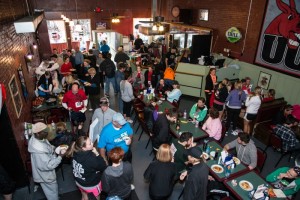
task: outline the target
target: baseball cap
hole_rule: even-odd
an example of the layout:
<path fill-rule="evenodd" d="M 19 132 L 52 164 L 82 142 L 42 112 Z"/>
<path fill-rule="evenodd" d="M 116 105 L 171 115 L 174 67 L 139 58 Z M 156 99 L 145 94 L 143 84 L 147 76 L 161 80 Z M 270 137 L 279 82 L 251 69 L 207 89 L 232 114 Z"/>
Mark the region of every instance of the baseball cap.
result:
<path fill-rule="evenodd" d="M 38 133 L 42 131 L 46 131 L 47 133 L 48 129 L 47 125 L 41 122 L 38 122 L 32 125 L 32 133 Z"/>
<path fill-rule="evenodd" d="M 202 150 L 198 147 L 191 147 L 193 148 L 189 149 L 188 154 L 191 156 L 195 158 L 200 159 L 202 154 Z"/>
<path fill-rule="evenodd" d="M 106 97 L 102 97 L 100 100 L 100 106 L 108 106 L 109 102 L 107 98 Z"/>
<path fill-rule="evenodd" d="M 112 120 L 116 122 L 121 125 L 123 125 L 127 123 L 125 119 L 121 113 L 116 113 L 115 115 L 114 113 Z"/>

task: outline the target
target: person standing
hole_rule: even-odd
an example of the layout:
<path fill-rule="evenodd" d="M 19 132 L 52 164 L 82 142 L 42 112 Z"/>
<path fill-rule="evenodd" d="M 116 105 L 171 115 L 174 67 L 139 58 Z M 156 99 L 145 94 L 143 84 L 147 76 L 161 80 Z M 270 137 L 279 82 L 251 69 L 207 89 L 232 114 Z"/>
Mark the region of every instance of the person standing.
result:
<path fill-rule="evenodd" d="M 171 67 L 174 71 L 175 67 L 176 63 L 177 63 L 176 56 L 176 47 L 174 46 L 173 45 L 171 49 L 167 54 L 165 60 L 166 69 L 167 67 Z"/>
<path fill-rule="evenodd" d="M 137 35 L 137 37 L 135 41 L 134 42 L 134 46 L 135 50 L 139 50 L 141 45 L 143 42 L 143 40 L 141 39 L 139 35 Z"/>
<path fill-rule="evenodd" d="M 129 80 L 131 77 L 132 76 L 128 73 L 130 72 L 125 72 L 124 80 L 121 81 L 120 84 L 121 97 L 123 102 L 123 113 L 127 121 L 127 122 L 132 123 L 134 123 L 133 122 L 130 117 L 132 105 L 132 102 L 134 98 L 132 85 L 130 84 Z"/>
<path fill-rule="evenodd" d="M 84 200 L 88 199 L 87 193 L 92 193 L 97 200 L 100 200 L 100 194 L 102 189 L 101 186 L 101 178 L 103 173 L 107 166 L 105 162 L 94 147 L 90 139 L 86 136 L 80 136 L 76 141 L 72 143 L 70 150 L 67 151 L 66 156 L 69 157 L 73 157 L 72 163 L 73 167 L 73 174 L 75 178 L 75 182 L 82 194 L 82 199 Z"/>
<path fill-rule="evenodd" d="M 170 147 L 168 144 L 162 144 L 159 148 L 156 157 L 157 160 L 152 162 L 148 167 L 144 173 L 144 179 L 148 182 L 150 182 L 149 187 L 149 195 L 152 200 L 163 200 L 168 199 L 168 197 L 172 194 L 173 188 L 174 183 L 177 178 L 177 176 L 176 165 L 172 162 L 173 158 Z"/>
<path fill-rule="evenodd" d="M 130 59 L 129 57 L 125 52 L 124 54 L 123 48 L 121 45 L 119 48 L 118 46 L 118 51 L 115 56 L 114 61 L 115 61 L 117 65 L 122 62 L 123 63 L 128 63 L 126 62 Z"/>
<path fill-rule="evenodd" d="M 116 88 L 115 84 L 116 84 L 115 76 L 115 72 L 116 68 L 114 63 L 111 59 L 111 55 L 110 53 L 106 54 L 108 55 L 104 54 L 103 55 L 105 59 L 101 64 L 100 66 L 101 70 L 105 76 L 105 96 L 108 97 L 109 97 L 110 82 L 112 84 L 115 94 L 116 92 Z"/>
<path fill-rule="evenodd" d="M 107 161 L 106 152 L 110 152 L 113 148 L 117 147 L 121 147 L 123 150 L 125 154 L 124 155 L 124 160 L 127 161 L 131 162 L 132 156 L 131 152 L 130 147 L 132 141 L 132 137 L 133 131 L 131 127 L 126 121 L 122 114 L 121 113 L 117 113 L 113 115 L 112 122 L 106 125 L 102 130 L 100 134 L 100 139 L 98 143 L 98 147 L 101 155 L 107 163 Z"/>
<path fill-rule="evenodd" d="M 116 83 L 116 90 L 118 94 L 118 100 L 119 110 L 123 115 L 123 102 L 121 97 L 120 86 L 121 81 L 124 80 L 124 73 L 126 69 L 127 65 L 124 63 L 122 62 L 118 64 L 118 70 L 117 70 L 115 75 Z M 129 71 L 128 73 L 130 73 Z"/>
<path fill-rule="evenodd" d="M 86 120 L 85 114 L 84 112 L 86 109 L 88 101 L 84 91 L 81 89 L 79 89 L 79 84 L 77 83 L 73 83 L 72 85 L 72 89 L 66 93 L 65 94 L 62 101 L 62 106 L 70 112 L 71 112 L 71 120 L 73 124 L 75 129 L 76 129 L 78 125 L 78 130 L 82 129 L 84 121 Z"/>
<path fill-rule="evenodd" d="M 102 177 L 102 185 L 103 191 L 105 191 L 108 195 L 108 197 L 113 197 L 117 196 L 120 199 L 126 200 L 130 200 L 131 194 L 131 185 L 133 181 L 133 170 L 132 165 L 128 162 L 123 161 L 124 155 L 124 150 L 120 147 L 114 147 L 108 154 L 109 159 L 112 163 L 112 165 L 106 168 Z"/>
<path fill-rule="evenodd" d="M 214 92 L 214 88 L 217 83 L 216 69 L 214 68 L 210 68 L 209 74 L 206 77 L 205 90 L 206 100 L 206 104 L 207 108 L 210 108 L 210 101 L 211 97 Z"/>
<path fill-rule="evenodd" d="M 104 82 L 103 84 L 104 78 L 103 71 L 102 71 L 100 66 L 101 64 L 104 60 L 102 53 L 99 53 L 96 61 L 96 66 L 98 69 L 100 80 L 100 84 L 101 88 L 104 88 Z"/>
<path fill-rule="evenodd" d="M 28 150 L 31 155 L 31 160 L 33 181 L 40 184 L 43 190 L 45 195 L 48 200 L 58 200 L 58 188 L 55 169 L 61 162 L 62 158 L 65 152 L 63 149 L 57 157 L 54 151 L 54 148 L 47 139 L 48 133 L 48 128 L 46 124 L 39 122 L 32 125 L 32 131 L 33 135 L 30 139 L 28 145 Z"/>
<path fill-rule="evenodd" d="M 113 110 L 109 107 L 109 99 L 105 97 L 102 97 L 100 100 L 100 105 L 99 103 L 100 108 L 97 108 L 94 112 L 93 116 L 92 117 L 92 121 L 94 121 L 97 117 L 98 121 L 98 122 L 94 130 L 94 132 L 99 134 L 99 136 L 101 132 L 103 128 L 103 127 L 112 122 L 113 115 L 117 112 Z"/>
<path fill-rule="evenodd" d="M 75 48 L 75 56 L 74 54 L 75 60 L 75 68 L 77 72 L 77 74 L 80 70 L 80 69 L 83 65 L 84 59 L 83 55 L 79 49 L 79 48 L 77 45 Z"/>
<path fill-rule="evenodd" d="M 85 83 L 84 81 L 85 89 L 86 91 L 89 96 L 90 104 L 90 109 L 95 110 L 98 106 L 98 102 L 100 98 L 100 80 L 99 76 L 96 75 L 96 71 L 95 68 L 90 68 L 88 71 L 89 76 L 87 76 L 86 81 Z"/>
<path fill-rule="evenodd" d="M 110 47 L 108 46 L 106 41 L 104 40 L 103 39 L 102 44 L 100 48 L 100 50 L 103 55 L 107 55 L 109 53 L 110 49 Z"/>

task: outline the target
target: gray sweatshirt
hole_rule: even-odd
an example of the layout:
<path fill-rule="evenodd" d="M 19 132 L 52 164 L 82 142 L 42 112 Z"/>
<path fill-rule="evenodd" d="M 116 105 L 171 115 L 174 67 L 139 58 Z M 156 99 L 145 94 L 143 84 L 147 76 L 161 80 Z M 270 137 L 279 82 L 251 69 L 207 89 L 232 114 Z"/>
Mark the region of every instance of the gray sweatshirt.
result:
<path fill-rule="evenodd" d="M 34 182 L 52 182 L 56 180 L 56 174 L 55 169 L 61 162 L 62 158 L 54 153 L 54 146 L 51 145 L 47 139 L 41 140 L 36 139 L 33 135 L 29 141 L 28 147 L 28 151 L 32 154 L 31 155 L 32 173 Z"/>
<path fill-rule="evenodd" d="M 232 141 L 233 142 L 228 143 L 229 149 L 236 147 L 237 157 L 245 164 L 250 166 L 254 168 L 257 166 L 257 149 L 252 139 L 251 141 L 250 139 L 249 143 L 244 146 L 244 145 L 238 143 L 236 138 L 236 140 Z"/>
<path fill-rule="evenodd" d="M 108 108 L 104 113 L 101 108 L 97 108 L 94 112 L 93 116 L 92 117 L 92 121 L 94 121 L 97 117 L 98 121 L 98 122 L 94 129 L 94 133 L 100 135 L 101 132 L 104 126 L 105 126 L 111 122 L 112 122 L 112 118 L 116 111 L 115 111 L 110 108 Z"/>
<path fill-rule="evenodd" d="M 120 83 L 120 85 L 121 97 L 124 102 L 129 102 L 133 100 L 134 98 L 132 86 L 128 81 L 124 80 L 123 79 Z"/>

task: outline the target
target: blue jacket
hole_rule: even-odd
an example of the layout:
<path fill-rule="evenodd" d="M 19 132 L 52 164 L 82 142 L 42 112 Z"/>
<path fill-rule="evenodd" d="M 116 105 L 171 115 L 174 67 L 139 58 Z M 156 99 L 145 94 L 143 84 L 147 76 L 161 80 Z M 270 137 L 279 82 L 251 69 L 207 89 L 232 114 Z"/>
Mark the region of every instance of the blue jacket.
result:
<path fill-rule="evenodd" d="M 240 109 L 242 107 L 242 103 L 246 100 L 246 95 L 244 91 L 242 90 L 237 90 L 235 89 L 231 91 L 228 96 L 226 100 L 227 103 L 228 101 L 228 104 L 227 104 L 229 108 L 236 109 Z"/>

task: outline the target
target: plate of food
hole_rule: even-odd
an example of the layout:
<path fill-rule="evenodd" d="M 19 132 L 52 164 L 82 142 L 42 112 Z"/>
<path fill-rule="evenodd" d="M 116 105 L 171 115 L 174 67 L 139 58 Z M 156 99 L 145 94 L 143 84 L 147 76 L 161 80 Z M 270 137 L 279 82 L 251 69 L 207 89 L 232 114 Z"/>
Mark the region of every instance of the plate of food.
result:
<path fill-rule="evenodd" d="M 253 186 L 249 181 L 243 180 L 239 182 L 239 185 L 243 190 L 248 191 L 252 191 L 253 190 Z"/>
<path fill-rule="evenodd" d="M 217 164 L 215 164 L 211 166 L 211 169 L 216 173 L 222 173 L 224 170 L 222 166 Z"/>
<path fill-rule="evenodd" d="M 164 98 L 160 98 L 161 101 L 164 101 L 166 99 Z"/>
<path fill-rule="evenodd" d="M 55 149 L 55 153 L 57 154 L 61 154 L 62 152 L 62 154 L 65 153 L 68 148 L 68 147 L 69 146 L 64 144 L 59 146 Z"/>
<path fill-rule="evenodd" d="M 233 157 L 233 160 L 237 166 L 238 165 L 242 162 L 239 161 L 241 160 L 236 157 Z"/>
<path fill-rule="evenodd" d="M 156 103 L 159 105 L 163 102 L 160 100 Z"/>
<path fill-rule="evenodd" d="M 202 158 L 206 160 L 210 157 L 209 156 L 207 153 L 203 152 L 202 154 Z"/>

